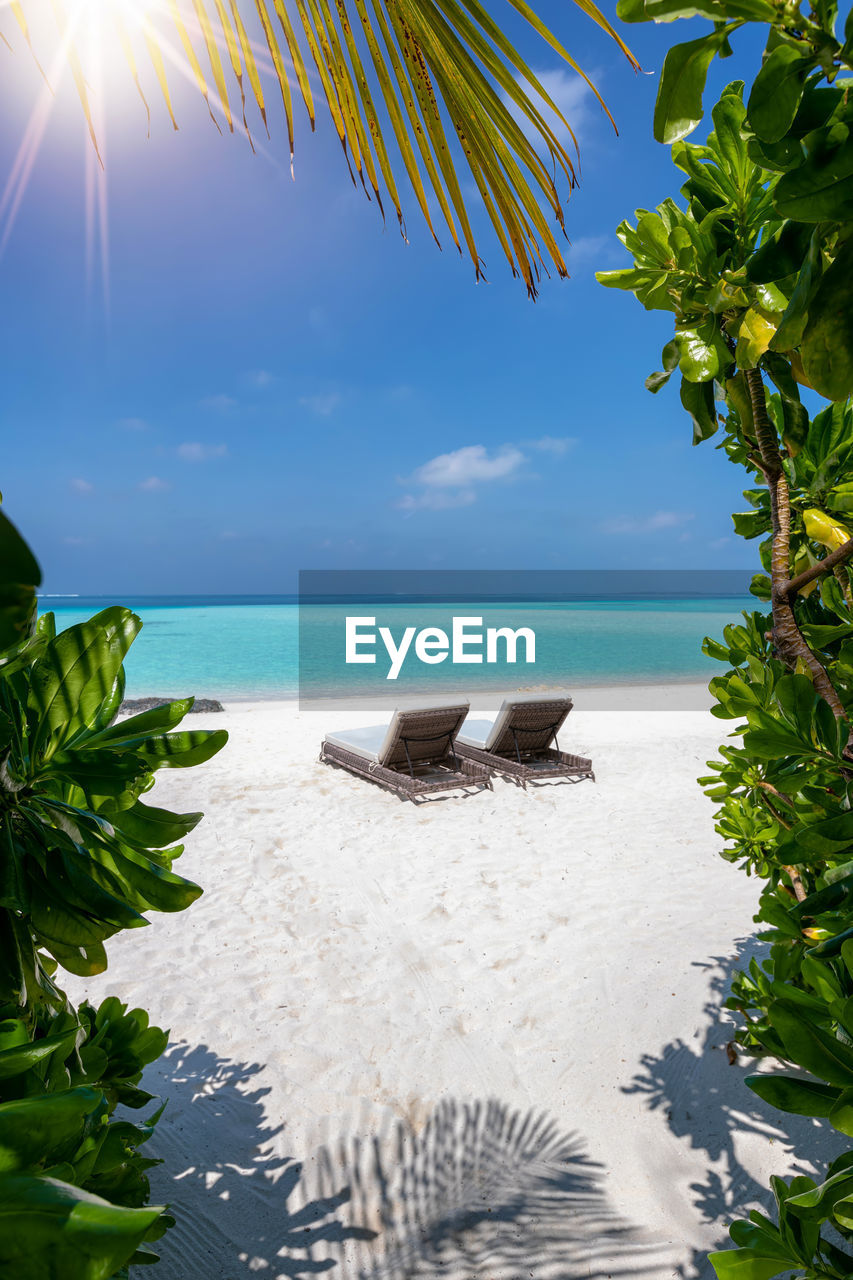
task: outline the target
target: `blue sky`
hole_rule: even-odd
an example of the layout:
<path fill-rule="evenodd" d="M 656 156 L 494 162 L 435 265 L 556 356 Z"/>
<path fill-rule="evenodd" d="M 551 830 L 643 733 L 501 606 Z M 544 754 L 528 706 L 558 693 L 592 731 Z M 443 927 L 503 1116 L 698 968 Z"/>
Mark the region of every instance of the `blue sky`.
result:
<path fill-rule="evenodd" d="M 614 44 L 569 5 L 547 3 L 539 10 L 598 83 L 621 129 L 618 139 L 589 94 L 525 36 L 527 52 L 568 108 L 582 146 L 582 183 L 567 204 L 571 281 L 546 280 L 532 305 L 479 217 L 489 284 L 476 284 L 469 263 L 447 247 L 440 253 L 411 207 L 407 243 L 350 184 L 336 140 L 321 115 L 316 136 L 297 116 L 296 182 L 290 176 L 283 119 L 273 111 L 270 154 L 254 156 L 242 137 L 219 137 L 194 91 L 177 90 L 178 134 L 153 98 L 152 130 L 121 78 L 107 90 L 108 303 L 99 270 L 87 268 L 85 176 L 88 145 L 72 88 L 62 88 L 0 264 L 5 378 L 2 402 L 4 508 L 33 542 L 53 592 L 289 592 L 299 568 L 392 567 L 744 567 L 753 564 L 754 547 L 734 539 L 729 513 L 743 507 L 741 475 L 710 444 L 694 450 L 674 385 L 653 398 L 642 386 L 670 333 L 670 320 L 594 283 L 593 272 L 628 260 L 613 234 L 619 219 L 676 191 L 677 172 L 650 132 L 657 75 L 667 46 L 704 30 L 702 22 L 622 28 L 648 74 L 634 75 Z M 9 174 L 40 83 L 27 57 L 0 49 L 4 69 L 2 171 Z M 709 93 L 758 65 L 752 48 L 713 68 Z"/>

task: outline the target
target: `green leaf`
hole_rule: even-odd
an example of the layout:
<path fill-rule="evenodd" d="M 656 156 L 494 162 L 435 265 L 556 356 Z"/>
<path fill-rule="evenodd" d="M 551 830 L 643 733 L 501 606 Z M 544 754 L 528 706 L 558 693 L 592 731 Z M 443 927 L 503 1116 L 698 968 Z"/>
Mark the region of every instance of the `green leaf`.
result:
<path fill-rule="evenodd" d="M 41 573 L 38 565 L 28 546 L 15 527 L 0 510 L 0 653 L 19 643 L 32 633 L 36 612 L 36 598 L 35 589 L 41 582 Z"/>
<path fill-rule="evenodd" d="M 716 344 L 710 341 L 696 330 L 685 329 L 679 332 L 677 336 L 680 354 L 678 366 L 684 378 L 692 382 L 701 383 L 711 381 L 720 371 L 720 355 Z"/>
<path fill-rule="evenodd" d="M 104 750 L 96 751 L 67 750 L 58 752 L 51 761 L 51 770 L 68 778 L 77 785 L 90 797 L 122 797 L 137 783 L 144 779 L 152 766 L 140 753 L 128 754 Z"/>
<path fill-rule="evenodd" d="M 792 847 L 792 856 L 800 851 L 806 851 L 821 858 L 836 858 L 838 854 L 853 845 L 853 811 L 848 811 L 829 818 L 821 819 L 816 822 L 799 824 L 789 834 L 786 846 L 789 842 Z"/>
<path fill-rule="evenodd" d="M 716 146 L 725 175 L 738 191 L 743 191 L 752 171 L 752 166 L 747 154 L 746 142 L 743 133 L 746 113 L 742 98 L 742 86 L 738 81 L 728 86 L 711 111 L 715 131 L 708 141 L 709 147 Z"/>
<path fill-rule="evenodd" d="M 137 751 L 137 756 L 149 761 L 152 768 L 164 767 L 175 768 L 190 767 L 207 761 L 224 747 L 228 739 L 228 733 L 224 730 L 197 730 L 165 735 L 161 737 L 148 739 Z"/>
<path fill-rule="evenodd" d="M 0 587 L 23 584 L 35 588 L 41 584 L 41 572 L 38 564 L 30 549 L 18 531 L 4 513 L 0 510 Z"/>
<path fill-rule="evenodd" d="M 760 511 L 752 511 L 740 513 L 733 513 L 732 518 L 735 531 L 738 535 L 746 539 L 750 539 L 767 534 L 770 528 L 770 517 L 768 512 Z"/>
<path fill-rule="evenodd" d="M 813 231 L 807 254 L 787 307 L 770 346 L 775 351 L 789 351 L 799 346 L 808 320 L 808 309 L 818 286 L 823 269 L 821 239 L 818 231 Z"/>
<path fill-rule="evenodd" d="M 616 7 L 616 14 L 620 21 L 628 23 L 642 22 L 648 20 L 645 10 L 645 0 L 618 0 Z"/>
<path fill-rule="evenodd" d="M 736 353 L 738 368 L 750 370 L 756 368 L 763 355 L 768 349 L 775 335 L 778 321 L 780 317 L 771 315 L 761 307 L 753 306 L 744 313 L 739 326 Z"/>
<path fill-rule="evenodd" d="M 47 760 L 60 747 L 70 742 L 78 732 L 93 724 L 104 701 L 110 697 L 125 655 L 141 627 L 141 620 L 128 609 L 111 606 L 87 621 L 68 628 L 47 643 L 30 672 L 29 713 L 37 720 L 31 753 Z"/>
<path fill-rule="evenodd" d="M 74 1046 L 78 1025 L 66 1031 L 47 1036 L 35 1041 L 0 1051 L 0 1080 L 20 1075 L 61 1049 L 64 1058 Z M 0 1126 L 0 1142 L 2 1142 L 2 1126 Z"/>
<path fill-rule="evenodd" d="M 113 856 L 115 866 L 124 875 L 134 891 L 144 899 L 145 905 L 162 912 L 174 912 L 186 909 L 203 893 L 199 886 L 167 870 L 137 851 L 126 848 L 120 852 L 116 851 Z"/>
<path fill-rule="evenodd" d="M 162 1207 L 126 1208 L 114 1205 L 77 1187 L 46 1177 L 18 1175 L 0 1177 L 0 1274 L 20 1280 L 109 1280 L 130 1258 L 149 1232 L 162 1212 Z"/>
<path fill-rule="evenodd" d="M 825 911 L 839 908 L 853 893 L 853 875 L 845 874 L 843 866 L 832 870 L 838 874 L 829 873 L 825 878 L 829 881 L 823 888 L 811 893 L 803 900 L 790 909 L 791 917 L 801 922 L 806 916 L 814 917 Z M 793 843 L 796 849 L 796 836 Z M 784 856 L 785 845 L 781 850 Z"/>
<path fill-rule="evenodd" d="M 841 402 L 853 394 L 853 239 L 849 239 L 830 267 L 825 271 L 809 304 L 808 319 L 802 339 L 801 352 L 804 369 L 812 387 L 828 399 Z"/>
<path fill-rule="evenodd" d="M 167 810 L 149 806 L 138 801 L 128 809 L 114 809 L 106 805 L 101 811 L 106 814 L 123 839 L 139 849 L 162 849 L 181 840 L 198 825 L 204 815 L 200 812 L 183 814 L 177 814 Z"/>
<path fill-rule="evenodd" d="M 744 734 L 743 742 L 747 751 L 762 760 L 775 760 L 781 757 L 801 756 L 808 748 L 802 740 L 782 727 L 775 725 L 764 725 L 757 729 L 751 729 Z"/>
<path fill-rule="evenodd" d="M 754 81 L 747 104 L 749 123 L 759 138 L 769 142 L 779 141 L 788 131 L 793 122 L 802 97 L 805 78 L 813 63 L 812 59 L 804 58 L 799 50 L 788 44 L 778 44 L 765 59 Z"/>
<path fill-rule="evenodd" d="M 768 1016 L 772 1025 L 781 1037 L 787 1053 L 793 1062 L 829 1083 L 847 1089 L 853 1087 L 853 1050 L 835 1037 L 828 1034 L 787 1002 L 775 1001 L 769 1007 Z"/>
<path fill-rule="evenodd" d="M 702 98 L 708 69 L 713 58 L 720 49 L 729 33 L 730 28 L 721 28 L 708 35 L 671 48 L 665 57 L 654 114 L 654 137 L 659 142 L 672 143 L 686 136 L 696 127 L 703 115 Z"/>
<path fill-rule="evenodd" d="M 698 16 L 717 22 L 727 18 L 738 18 L 763 22 L 773 21 L 775 14 L 771 5 L 762 0 L 619 0 L 616 12 L 621 21 L 630 22 L 653 20 L 657 22 L 668 22 L 677 18 L 686 19 Z"/>
<path fill-rule="evenodd" d="M 666 343 L 662 351 L 662 357 L 663 371 L 650 374 L 645 383 L 647 390 L 655 393 L 668 381 L 672 373 L 678 366 L 681 353 L 680 342 L 676 338 Z"/>
<path fill-rule="evenodd" d="M 853 927 L 850 927 L 832 937 L 825 939 L 810 949 L 809 956 L 822 959 L 832 957 L 838 954 L 847 941 L 853 939 Z"/>
<path fill-rule="evenodd" d="M 682 405 L 690 415 L 693 423 L 693 444 L 696 445 L 711 437 L 717 430 L 717 422 L 713 386 L 712 382 L 694 382 L 682 377 L 680 396 Z"/>
<path fill-rule="evenodd" d="M 747 278 L 754 283 L 767 283 L 783 279 L 800 271 L 807 253 L 813 230 L 812 226 L 796 221 L 786 220 L 775 235 L 765 241 L 746 263 Z"/>
<path fill-rule="evenodd" d="M 21 1169 L 45 1167 L 71 1158 L 83 1140 L 106 1122 L 107 1105 L 102 1091 L 81 1086 L 60 1092 L 0 1104 L 0 1173 L 13 1172 Z"/>
<path fill-rule="evenodd" d="M 797 1265 L 797 1259 L 791 1258 L 768 1257 L 749 1249 L 734 1249 L 709 1253 L 709 1260 L 713 1266 L 719 1280 L 768 1280 Z"/>
<path fill-rule="evenodd" d="M 90 736 L 80 745 L 85 748 L 107 746 L 114 750 L 123 747 L 134 747 L 143 742 L 153 734 L 173 728 L 182 721 L 194 704 L 194 697 L 172 701 L 128 717 Z"/>
<path fill-rule="evenodd" d="M 832 1126 L 849 1137 L 853 1137 L 853 1089 L 843 1092 L 828 1117 Z"/>
<path fill-rule="evenodd" d="M 745 1082 L 748 1087 L 768 1104 L 788 1113 L 827 1118 L 840 1099 L 846 1096 L 842 1089 L 808 1080 L 780 1075 L 759 1075 L 746 1076 Z"/>
<path fill-rule="evenodd" d="M 818 144 L 803 164 L 793 171 L 782 176 L 776 186 L 773 197 L 775 207 L 781 216 L 808 223 L 828 221 L 848 221 L 853 219 L 853 135 L 840 145 L 834 145 L 827 139 Z"/>
<path fill-rule="evenodd" d="M 799 1195 L 790 1198 L 786 1205 L 799 1216 L 810 1218 L 826 1218 L 836 1203 L 850 1196 L 853 1192 L 853 1175 L 846 1169 L 829 1178 L 822 1184 Z"/>

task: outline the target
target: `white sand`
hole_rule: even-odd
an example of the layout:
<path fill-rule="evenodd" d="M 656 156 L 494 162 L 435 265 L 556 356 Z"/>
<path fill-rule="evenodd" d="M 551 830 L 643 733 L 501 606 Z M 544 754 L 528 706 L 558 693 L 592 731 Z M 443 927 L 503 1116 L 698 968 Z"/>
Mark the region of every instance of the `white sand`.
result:
<path fill-rule="evenodd" d="M 769 1172 L 788 1172 L 791 1149 L 821 1157 L 813 1127 L 765 1108 L 741 1083 L 748 1065 L 729 1067 L 724 1047 L 732 1032 L 719 1018 L 720 991 L 732 960 L 751 938 L 758 885 L 718 858 L 710 804 L 695 783 L 727 728 L 704 711 L 585 711 L 580 697 L 560 745 L 593 758 L 598 781 L 520 789 L 498 779 L 493 792 L 414 805 L 316 761 L 322 730 L 365 721 L 350 711 L 336 720 L 283 703 L 236 704 L 225 715 L 193 716 L 193 726 L 229 728 L 231 745 L 202 769 L 160 775 L 155 801 L 208 814 L 176 868 L 205 886 L 194 908 L 112 941 L 109 973 L 88 983 L 71 980 L 72 994 L 115 995 L 143 1007 L 173 1034 L 169 1056 L 146 1073 L 147 1087 L 172 1099 L 150 1148 L 167 1162 L 152 1175 L 157 1198 L 174 1204 L 180 1223 L 163 1244 L 162 1280 L 308 1276 L 333 1267 L 332 1276 L 475 1280 L 571 1280 L 575 1277 L 710 1275 L 702 1252 L 722 1240 L 731 1213 L 763 1194 Z"/>

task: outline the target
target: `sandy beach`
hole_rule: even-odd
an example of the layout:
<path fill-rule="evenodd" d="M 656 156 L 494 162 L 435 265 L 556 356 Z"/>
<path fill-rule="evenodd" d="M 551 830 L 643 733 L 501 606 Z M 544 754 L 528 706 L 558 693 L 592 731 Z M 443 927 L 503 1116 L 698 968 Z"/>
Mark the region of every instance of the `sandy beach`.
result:
<path fill-rule="evenodd" d="M 117 994 L 172 1030 L 169 1055 L 147 1072 L 146 1087 L 170 1100 L 149 1149 L 167 1162 L 152 1174 L 155 1199 L 172 1203 L 180 1222 L 163 1243 L 162 1280 L 235 1280 L 243 1276 L 301 1277 L 327 1270 L 344 1280 L 446 1276 L 454 1280 L 573 1280 L 577 1277 L 712 1275 L 702 1254 L 723 1240 L 731 1214 L 763 1199 L 768 1175 L 791 1170 L 791 1146 L 817 1160 L 826 1157 L 809 1122 L 771 1112 L 741 1082 L 751 1063 L 729 1064 L 725 1048 L 732 1030 L 718 1010 L 730 970 L 756 949 L 752 916 L 759 886 L 718 858 L 709 802 L 695 783 L 728 727 L 701 710 L 586 710 L 579 696 L 560 745 L 593 758 L 597 781 L 522 789 L 496 779 L 494 791 L 414 805 L 316 761 L 322 730 L 365 723 L 365 712 L 321 713 L 278 702 L 230 704 L 225 714 L 193 716 L 193 727 L 228 727 L 231 745 L 203 768 L 159 776 L 155 802 L 207 813 L 176 868 L 205 886 L 204 896 L 188 911 L 113 940 L 108 974 L 90 981 L 68 980 L 71 996 Z"/>

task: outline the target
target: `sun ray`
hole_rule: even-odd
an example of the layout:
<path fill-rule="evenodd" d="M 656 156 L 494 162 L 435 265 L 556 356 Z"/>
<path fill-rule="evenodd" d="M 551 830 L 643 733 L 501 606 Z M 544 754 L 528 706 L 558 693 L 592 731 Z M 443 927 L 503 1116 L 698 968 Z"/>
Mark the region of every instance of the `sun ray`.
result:
<path fill-rule="evenodd" d="M 565 144 L 539 110 L 543 103 L 571 130 L 534 71 L 479 0 L 381 0 L 191 0 L 0 0 L 0 13 L 11 12 L 34 58 L 43 41 L 55 48 L 58 32 L 48 30 L 52 13 L 58 27 L 60 55 L 50 63 L 50 81 L 67 66 L 74 81 L 96 158 L 102 159 L 107 118 L 115 129 L 114 68 L 125 71 L 125 84 L 141 99 L 150 133 L 151 113 L 142 67 L 150 85 L 155 79 L 174 128 L 186 103 L 185 81 L 201 96 L 219 132 L 233 131 L 240 118 L 253 150 L 259 122 L 267 131 L 267 82 L 280 91 L 293 171 L 295 96 L 300 97 L 313 132 L 316 104 L 327 103 L 350 176 L 356 174 L 379 209 L 390 195 L 402 228 L 404 200 L 415 198 L 430 232 L 438 209 L 459 251 L 466 251 L 479 278 L 483 268 L 467 202 L 479 202 L 514 273 L 520 273 L 533 297 L 545 257 L 563 277 L 568 271 L 549 221 L 563 225 L 564 178 L 574 187 L 574 169 Z M 49 109 L 43 96 L 38 99 L 0 203 L 0 249 L 7 240 L 46 127 Z M 96 248 L 106 277 L 107 211 L 105 183 L 86 170 L 90 270 L 94 270 Z M 575 74 L 585 75 L 525 0 L 508 0 L 517 20 Z M 573 2 L 614 39 L 636 69 L 636 61 L 593 0 Z M 180 98 L 167 80 L 167 71 L 178 71 Z M 408 187 L 398 194 L 396 166 Z M 257 152 L 277 164 L 260 144 Z"/>
<path fill-rule="evenodd" d="M 67 50 L 62 42 L 57 49 L 50 67 L 50 77 L 44 75 L 44 83 L 41 87 L 0 199 L 0 258 L 4 254 L 14 226 L 56 99 L 51 83 L 60 83 L 67 60 Z"/>

